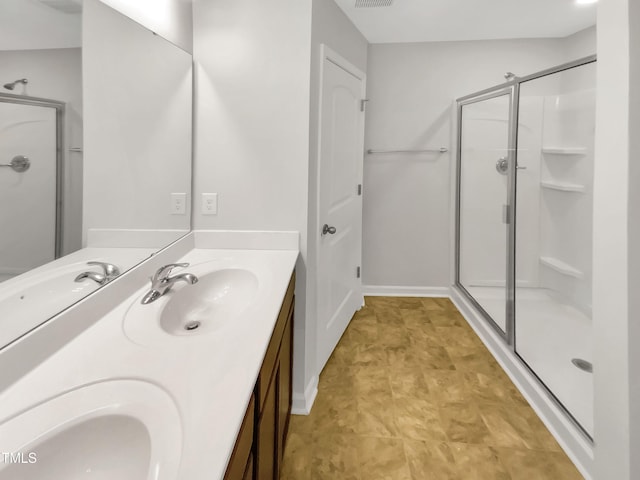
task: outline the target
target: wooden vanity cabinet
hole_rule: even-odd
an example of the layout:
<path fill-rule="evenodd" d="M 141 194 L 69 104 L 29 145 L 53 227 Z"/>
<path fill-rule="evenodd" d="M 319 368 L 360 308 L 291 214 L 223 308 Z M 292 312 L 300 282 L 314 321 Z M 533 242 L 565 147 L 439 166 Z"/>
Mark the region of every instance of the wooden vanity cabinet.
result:
<path fill-rule="evenodd" d="M 293 326 L 293 308 L 289 320 L 286 327 L 281 346 L 278 379 L 279 390 L 278 395 L 278 404 L 279 408 L 277 438 L 282 440 L 277 443 L 277 457 L 280 466 L 284 453 L 284 446 L 289 424 L 292 402 L 292 382 Z"/>
<path fill-rule="evenodd" d="M 272 336 L 270 340 L 248 409 L 224 478 L 226 480 L 278 480 L 291 410 L 292 398 L 292 368 L 294 295 L 295 275 L 292 275 Z M 246 447 L 250 430 L 252 435 L 250 452 Z M 245 424 L 252 421 L 252 428 Z"/>
<path fill-rule="evenodd" d="M 248 465 L 253 463 L 253 448 L 255 432 L 255 395 L 252 395 L 232 454 L 224 479 L 229 480 L 235 479 L 242 480 L 253 477 L 246 477 L 246 473 Z"/>

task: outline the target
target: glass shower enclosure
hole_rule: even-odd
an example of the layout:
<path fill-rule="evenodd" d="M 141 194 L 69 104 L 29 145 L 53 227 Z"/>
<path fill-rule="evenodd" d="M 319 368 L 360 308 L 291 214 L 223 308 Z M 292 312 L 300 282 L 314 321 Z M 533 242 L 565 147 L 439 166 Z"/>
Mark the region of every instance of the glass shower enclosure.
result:
<path fill-rule="evenodd" d="M 456 209 L 456 286 L 547 390 L 551 397 L 591 439 L 593 432 L 593 409 L 591 304 L 592 198 L 595 113 L 596 59 L 592 56 L 523 77 L 516 77 L 505 84 L 458 99 L 458 141 Z"/>
<path fill-rule="evenodd" d="M 0 131 L 2 139 L 0 143 L 0 223 L 2 230 L 0 237 L 0 283 L 58 258 L 62 253 L 63 189 L 64 172 L 63 167 L 63 132 L 65 104 L 54 100 L 0 93 Z"/>

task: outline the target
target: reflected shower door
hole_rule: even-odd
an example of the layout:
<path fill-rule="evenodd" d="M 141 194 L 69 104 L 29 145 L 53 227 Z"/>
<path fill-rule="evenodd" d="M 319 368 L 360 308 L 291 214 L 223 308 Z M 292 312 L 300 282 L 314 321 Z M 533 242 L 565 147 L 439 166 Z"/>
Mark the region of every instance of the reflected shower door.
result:
<path fill-rule="evenodd" d="M 589 435 L 593 436 L 593 377 L 589 370 L 592 359 L 592 325 L 591 320 L 593 184 L 596 64 L 590 63 L 524 82 L 520 88 L 518 143 L 518 166 L 527 168 L 517 170 L 515 333 L 515 351 Z"/>
<path fill-rule="evenodd" d="M 512 97 L 511 89 L 500 91 L 492 96 L 469 101 L 462 104 L 460 114 L 459 199 L 459 210 L 458 229 L 459 237 L 458 282 L 474 300 L 505 337 L 507 333 L 507 304 L 508 294 L 507 275 L 508 241 L 509 155 L 509 125 Z"/>
<path fill-rule="evenodd" d="M 0 225 L 4 233 L 0 233 L 0 282 L 25 272 L 55 259 L 56 248 L 57 156 L 56 108 L 0 102 L 0 164 L 7 165 L 16 157 L 26 157 L 30 165 L 26 171 L 19 171 L 7 166 L 0 167 Z"/>

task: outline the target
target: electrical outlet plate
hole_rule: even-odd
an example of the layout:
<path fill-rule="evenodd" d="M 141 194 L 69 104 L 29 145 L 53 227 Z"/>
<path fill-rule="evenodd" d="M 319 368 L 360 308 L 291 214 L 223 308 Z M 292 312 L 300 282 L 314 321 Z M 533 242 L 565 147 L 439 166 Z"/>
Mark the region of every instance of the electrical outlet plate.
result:
<path fill-rule="evenodd" d="M 186 205 L 187 193 L 171 193 L 171 215 L 182 215 L 186 214 Z"/>
<path fill-rule="evenodd" d="M 202 193 L 201 213 L 204 215 L 216 215 L 218 208 L 218 193 Z"/>

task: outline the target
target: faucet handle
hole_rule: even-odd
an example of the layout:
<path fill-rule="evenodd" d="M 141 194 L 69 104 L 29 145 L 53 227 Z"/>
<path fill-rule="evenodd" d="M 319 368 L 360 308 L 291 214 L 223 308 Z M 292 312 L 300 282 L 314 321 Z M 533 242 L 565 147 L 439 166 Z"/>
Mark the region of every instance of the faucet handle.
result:
<path fill-rule="evenodd" d="M 103 270 L 105 276 L 108 277 L 113 278 L 120 275 L 120 271 L 118 267 L 112 264 L 106 262 L 96 261 L 89 261 L 86 265 L 93 266 L 100 266 Z"/>
<path fill-rule="evenodd" d="M 174 263 L 172 264 L 164 265 L 157 270 L 152 279 L 152 281 L 156 281 L 166 279 L 174 268 L 184 268 L 189 266 L 189 263 Z"/>

